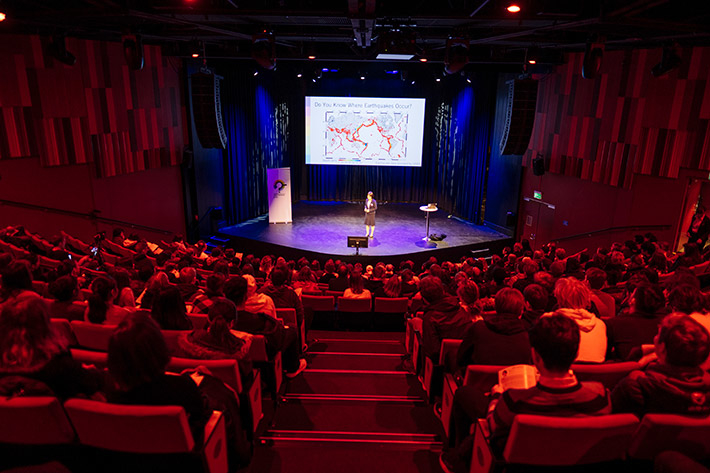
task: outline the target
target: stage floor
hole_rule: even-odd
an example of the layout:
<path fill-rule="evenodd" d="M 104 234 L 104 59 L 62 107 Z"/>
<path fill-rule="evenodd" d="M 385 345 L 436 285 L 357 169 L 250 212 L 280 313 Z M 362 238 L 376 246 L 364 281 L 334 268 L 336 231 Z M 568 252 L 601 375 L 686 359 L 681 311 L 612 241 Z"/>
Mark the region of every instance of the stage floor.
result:
<path fill-rule="evenodd" d="M 267 215 L 232 226 L 221 228 L 220 235 L 297 249 L 314 253 L 343 256 L 352 256 L 356 250 L 347 247 L 347 236 L 365 236 L 363 203 L 323 202 L 301 202 L 293 204 L 292 210 L 293 224 L 269 224 Z M 434 250 L 483 247 L 490 242 L 498 242 L 510 238 L 488 227 L 475 225 L 454 217 L 448 218 L 448 214 L 441 210 L 431 213 L 429 234 L 446 235 L 445 241 L 425 242 L 425 216 L 417 204 L 380 203 L 377 211 L 375 237 L 369 241 L 369 248 L 359 249 L 362 256 L 389 256 L 415 254 Z"/>

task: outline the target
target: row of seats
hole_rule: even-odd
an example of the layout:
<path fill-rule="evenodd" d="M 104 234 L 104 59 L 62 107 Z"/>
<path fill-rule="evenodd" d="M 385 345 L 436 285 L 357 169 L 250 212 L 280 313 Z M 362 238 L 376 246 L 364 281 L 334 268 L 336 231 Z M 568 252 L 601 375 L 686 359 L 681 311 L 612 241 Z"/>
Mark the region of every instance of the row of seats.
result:
<path fill-rule="evenodd" d="M 226 442 L 225 418 L 221 412 L 213 411 L 204 431 L 204 442 L 202 446 L 196 446 L 190 430 L 184 408 L 177 406 L 138 406 L 120 405 L 84 399 L 70 399 L 62 405 L 57 398 L 44 396 L 28 397 L 20 396 L 0 399 L 0 443 L 21 446 L 32 445 L 39 452 L 41 446 L 53 447 L 62 446 L 67 456 L 77 451 L 67 447 L 78 446 L 91 462 L 100 461 L 104 464 L 92 464 L 96 471 L 114 471 L 128 467 L 115 464 L 117 457 L 105 454 L 111 452 L 123 454 L 122 458 L 127 460 L 131 455 L 144 455 L 139 461 L 145 460 L 145 455 L 170 454 L 173 460 L 178 460 L 176 471 L 204 471 L 210 473 L 227 473 L 228 469 Z M 76 462 L 77 458 L 73 455 L 69 462 Z M 92 451 L 101 453 L 90 456 Z M 169 461 L 167 457 L 160 462 Z"/>

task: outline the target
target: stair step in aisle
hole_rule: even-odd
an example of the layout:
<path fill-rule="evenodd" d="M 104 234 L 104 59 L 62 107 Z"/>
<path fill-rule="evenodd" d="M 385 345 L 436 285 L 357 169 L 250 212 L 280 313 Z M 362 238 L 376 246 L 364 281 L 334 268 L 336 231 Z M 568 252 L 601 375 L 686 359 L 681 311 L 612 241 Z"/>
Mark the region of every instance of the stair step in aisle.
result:
<path fill-rule="evenodd" d="M 267 429 L 260 436 L 251 470 L 255 472 L 353 472 L 406 471 L 439 472 L 438 457 L 442 444 L 441 424 L 428 403 L 420 383 L 405 367 L 403 333 L 314 332 L 309 335 L 317 340 L 309 348 L 307 369 L 299 376 L 289 381 Z"/>

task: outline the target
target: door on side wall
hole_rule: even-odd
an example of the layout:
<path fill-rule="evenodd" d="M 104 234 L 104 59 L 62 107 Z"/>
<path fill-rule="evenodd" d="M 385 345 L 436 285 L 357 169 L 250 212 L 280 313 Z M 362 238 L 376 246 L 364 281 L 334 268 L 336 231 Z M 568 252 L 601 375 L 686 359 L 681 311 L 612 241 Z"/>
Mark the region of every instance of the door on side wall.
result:
<path fill-rule="evenodd" d="M 710 181 L 703 179 L 690 179 L 686 189 L 684 203 L 680 215 L 679 225 L 674 247 L 675 251 L 681 251 L 688 239 L 687 232 L 691 224 L 692 218 L 698 205 L 703 205 L 706 209 L 710 209 Z"/>
<path fill-rule="evenodd" d="M 532 248 L 537 249 L 550 242 L 552 236 L 552 232 L 554 220 L 555 206 L 546 202 L 526 197 L 523 203 L 523 210 L 521 213 L 522 223 L 521 221 L 522 233 L 521 238 L 528 239 Z"/>

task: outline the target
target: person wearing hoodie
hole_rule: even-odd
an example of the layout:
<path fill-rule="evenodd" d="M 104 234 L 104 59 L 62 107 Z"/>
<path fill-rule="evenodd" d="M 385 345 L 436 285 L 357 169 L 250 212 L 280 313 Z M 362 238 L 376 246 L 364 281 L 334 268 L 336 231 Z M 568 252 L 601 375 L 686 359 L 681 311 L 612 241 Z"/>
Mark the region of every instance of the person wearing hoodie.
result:
<path fill-rule="evenodd" d="M 580 343 L 578 356 L 575 362 L 582 362 L 601 363 L 605 361 L 607 349 L 607 332 L 605 323 L 588 310 L 591 305 L 591 294 L 587 284 L 573 277 L 568 278 L 560 278 L 555 285 L 554 295 L 558 302 L 559 309 L 555 312 L 571 318 L 577 323 L 580 329 Z"/>
<path fill-rule="evenodd" d="M 474 323 L 466 330 L 457 354 L 457 363 L 460 368 L 472 364 L 504 365 L 508 366 L 518 364 L 530 364 L 532 361 L 527 329 L 521 318 L 525 305 L 525 301 L 522 293 L 516 289 L 506 288 L 497 292 L 495 299 L 496 314 L 485 317 L 481 320 Z"/>
<path fill-rule="evenodd" d="M 461 339 L 462 335 L 471 322 L 471 317 L 466 310 L 461 310 L 458 298 L 448 295 L 441 280 L 433 275 L 421 280 L 420 285 L 420 290 L 422 298 L 425 303 L 422 326 L 422 352 L 438 364 L 441 342 L 445 338 Z"/>
<path fill-rule="evenodd" d="M 701 364 L 705 361 L 710 353 L 710 335 L 705 328 L 690 316 L 676 313 L 668 316 L 662 321 L 654 341 L 656 363 L 652 362 L 642 371 L 633 371 L 614 388 L 611 399 L 614 412 L 630 412 L 640 417 L 647 413 L 664 413 L 703 416 L 710 414 L 710 375 L 701 368 Z"/>

